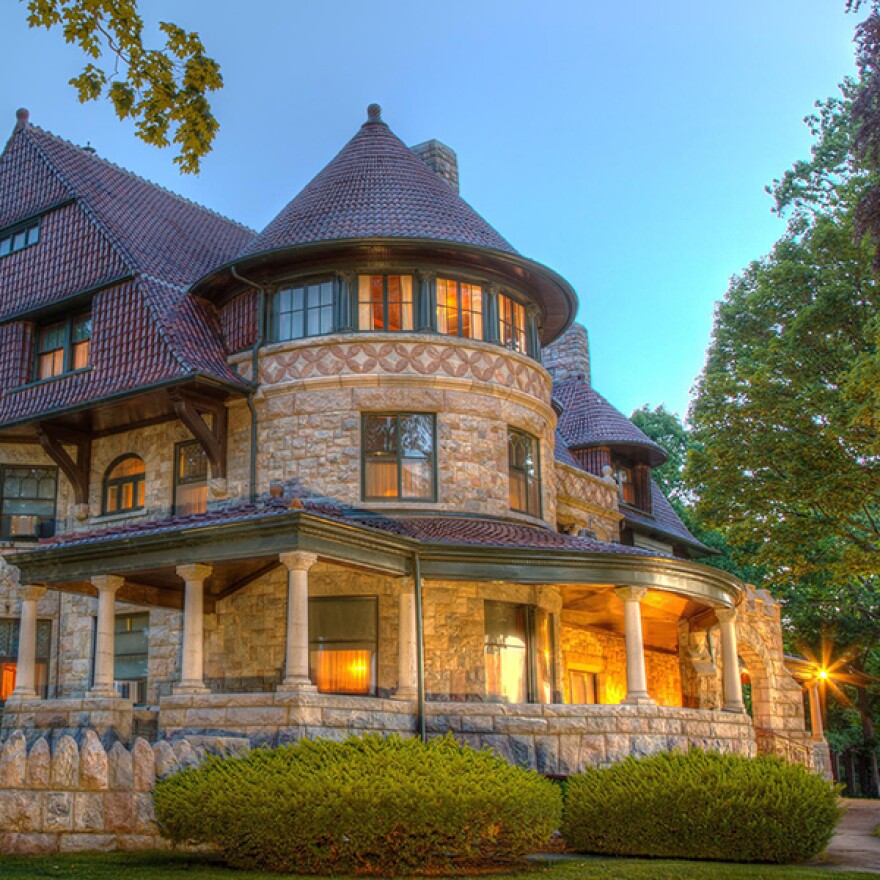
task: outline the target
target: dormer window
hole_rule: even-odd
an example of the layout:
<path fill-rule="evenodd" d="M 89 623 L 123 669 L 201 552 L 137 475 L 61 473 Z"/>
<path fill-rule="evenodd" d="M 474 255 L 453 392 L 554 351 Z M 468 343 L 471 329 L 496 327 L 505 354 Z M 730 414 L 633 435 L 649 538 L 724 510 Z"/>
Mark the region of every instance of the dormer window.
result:
<path fill-rule="evenodd" d="M 526 315 L 524 306 L 510 297 L 502 294 L 498 296 L 499 332 L 500 341 L 503 346 L 512 350 L 523 353 L 527 353 Z"/>
<path fill-rule="evenodd" d="M 619 500 L 634 507 L 636 504 L 636 488 L 634 478 L 634 472 L 632 466 L 618 462 L 615 466 L 614 476 L 618 484 Z"/>
<path fill-rule="evenodd" d="M 413 279 L 411 275 L 359 275 L 358 280 L 358 326 L 361 331 L 389 331 L 396 332 L 413 330 Z"/>
<path fill-rule="evenodd" d="M 40 326 L 37 330 L 37 379 L 44 380 L 86 368 L 90 361 L 91 314 L 87 313 L 53 323 Z"/>
<path fill-rule="evenodd" d="M 439 278 L 436 283 L 437 309 L 437 328 L 440 333 L 473 339 L 483 339 L 483 293 L 480 285 Z"/>
<path fill-rule="evenodd" d="M 40 223 L 38 219 L 25 224 L 0 232 L 0 258 L 4 257 L 24 249 L 38 242 L 40 233 Z"/>

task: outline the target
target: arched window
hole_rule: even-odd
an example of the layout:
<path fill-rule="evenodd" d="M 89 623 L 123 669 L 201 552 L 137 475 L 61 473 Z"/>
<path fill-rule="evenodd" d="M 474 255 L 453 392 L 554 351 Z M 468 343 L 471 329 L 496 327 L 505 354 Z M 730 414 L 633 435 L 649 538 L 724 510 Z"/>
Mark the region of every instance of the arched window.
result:
<path fill-rule="evenodd" d="M 141 458 L 133 454 L 126 454 L 116 459 L 106 471 L 103 486 L 103 514 L 113 514 L 143 509 L 145 501 L 145 467 Z"/>

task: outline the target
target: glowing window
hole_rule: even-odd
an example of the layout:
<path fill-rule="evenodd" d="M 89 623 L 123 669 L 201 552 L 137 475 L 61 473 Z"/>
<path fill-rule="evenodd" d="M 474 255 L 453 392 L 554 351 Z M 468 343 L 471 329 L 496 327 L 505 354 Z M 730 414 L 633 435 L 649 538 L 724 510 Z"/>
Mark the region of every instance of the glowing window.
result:
<path fill-rule="evenodd" d="M 357 695 L 376 695 L 378 623 L 378 605 L 376 597 L 329 597 L 309 599 L 310 678 L 320 692 Z"/>
<path fill-rule="evenodd" d="M 145 466 L 141 458 L 136 455 L 130 454 L 118 458 L 108 469 L 104 478 L 103 505 L 103 514 L 110 514 L 141 510 L 145 504 Z"/>
<path fill-rule="evenodd" d="M 11 694 L 15 687 L 16 679 L 20 623 L 18 619 L 0 618 L 0 702 L 5 701 Z M 51 621 L 37 621 L 36 655 L 36 672 L 35 683 L 37 694 L 45 698 L 48 692 L 49 672 L 49 662 L 51 650 Z"/>
<path fill-rule="evenodd" d="M 525 353 L 527 350 L 526 321 L 525 306 L 508 296 L 503 294 L 498 296 L 499 326 L 499 338 L 502 345 L 515 351 Z"/>
<path fill-rule="evenodd" d="M 437 306 L 437 328 L 440 333 L 466 338 L 483 339 L 483 301 L 482 288 L 478 285 L 446 279 L 438 279 L 436 284 Z"/>
<path fill-rule="evenodd" d="M 83 314 L 71 318 L 38 327 L 36 347 L 37 361 L 37 378 L 43 380 L 86 368 L 90 361 L 91 314 Z"/>
<path fill-rule="evenodd" d="M 411 331 L 413 327 L 413 290 L 412 275 L 360 275 L 358 279 L 358 325 L 360 330 L 373 331 Z"/>
<path fill-rule="evenodd" d="M 436 499 L 435 476 L 435 430 L 434 415 L 405 413 L 401 414 L 371 414 L 363 416 L 363 496 L 364 500 L 401 499 L 431 501 Z"/>

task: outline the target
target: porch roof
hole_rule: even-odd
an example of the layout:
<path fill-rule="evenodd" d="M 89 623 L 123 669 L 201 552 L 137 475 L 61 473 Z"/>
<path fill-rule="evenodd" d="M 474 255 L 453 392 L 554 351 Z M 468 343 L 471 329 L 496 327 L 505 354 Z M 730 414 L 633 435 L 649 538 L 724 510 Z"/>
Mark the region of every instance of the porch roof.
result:
<path fill-rule="evenodd" d="M 644 586 L 674 592 L 718 606 L 732 606 L 738 601 L 743 585 L 727 573 L 684 560 L 626 546 L 560 534 L 548 528 L 500 520 L 459 516 L 392 518 L 320 498 L 269 498 L 254 504 L 240 504 L 194 516 L 150 520 L 112 528 L 70 534 L 43 542 L 34 550 L 14 555 L 14 564 L 21 570 L 23 583 L 43 583 L 57 589 L 91 592 L 90 579 L 99 574 L 114 574 L 127 578 L 120 598 L 149 603 L 179 605 L 183 586 L 175 567 L 196 562 L 212 562 L 215 572 L 208 584 L 208 600 L 232 593 L 276 565 L 279 553 L 299 550 L 316 553 L 326 560 L 401 576 L 412 574 L 414 556 L 419 556 L 424 578 L 515 582 Z"/>

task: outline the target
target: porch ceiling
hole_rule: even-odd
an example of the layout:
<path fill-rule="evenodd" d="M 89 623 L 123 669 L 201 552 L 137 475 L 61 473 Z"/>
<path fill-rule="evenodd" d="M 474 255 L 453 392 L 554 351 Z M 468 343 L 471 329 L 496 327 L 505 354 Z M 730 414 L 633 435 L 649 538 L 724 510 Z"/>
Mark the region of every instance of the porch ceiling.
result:
<path fill-rule="evenodd" d="M 662 650 L 678 651 L 678 627 L 680 619 L 689 619 L 710 611 L 709 606 L 679 594 L 649 590 L 641 604 L 643 635 L 646 646 Z M 564 620 L 577 625 L 603 630 L 624 636 L 623 602 L 615 595 L 613 587 L 573 585 L 563 585 L 562 590 Z"/>

